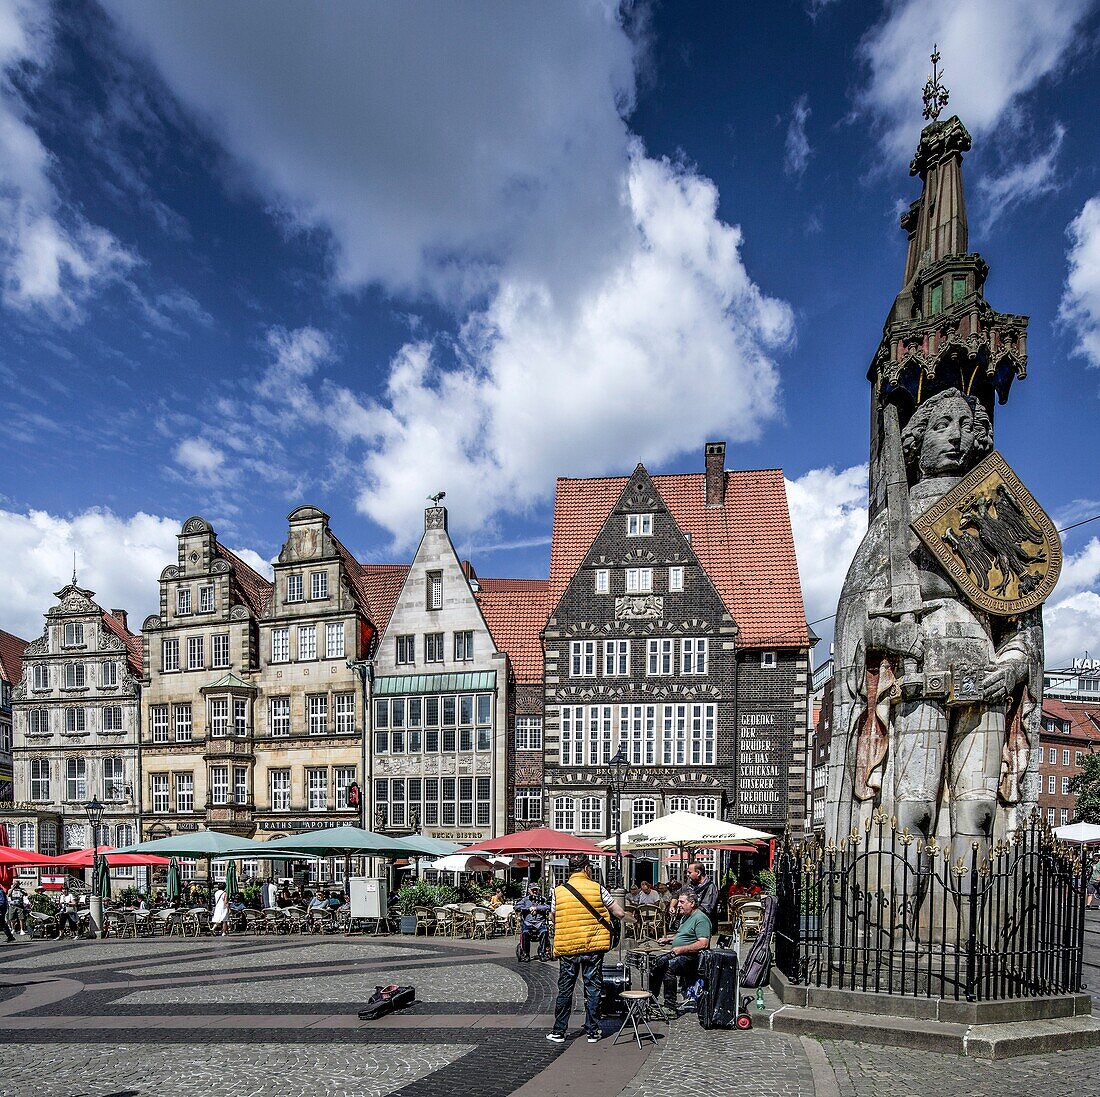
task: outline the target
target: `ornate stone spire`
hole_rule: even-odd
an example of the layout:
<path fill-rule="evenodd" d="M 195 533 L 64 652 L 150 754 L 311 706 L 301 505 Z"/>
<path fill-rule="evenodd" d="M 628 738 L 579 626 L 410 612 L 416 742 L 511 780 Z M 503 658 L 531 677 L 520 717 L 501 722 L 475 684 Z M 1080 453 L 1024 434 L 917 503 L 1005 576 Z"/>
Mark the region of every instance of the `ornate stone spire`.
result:
<path fill-rule="evenodd" d="M 937 121 L 940 113 L 949 101 L 949 91 L 940 81 L 942 74 L 938 68 L 940 57 L 938 46 L 934 45 L 933 52 L 930 59 L 933 67 L 923 91 L 923 117 L 933 122 Z"/>

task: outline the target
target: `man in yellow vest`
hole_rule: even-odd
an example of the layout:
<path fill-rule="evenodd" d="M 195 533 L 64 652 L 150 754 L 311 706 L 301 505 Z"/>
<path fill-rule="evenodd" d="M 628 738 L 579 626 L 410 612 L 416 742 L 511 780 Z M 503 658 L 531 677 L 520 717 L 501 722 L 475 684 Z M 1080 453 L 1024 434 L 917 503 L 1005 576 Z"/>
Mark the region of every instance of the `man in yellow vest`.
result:
<path fill-rule="evenodd" d="M 621 920 L 626 913 L 609 892 L 593 879 L 590 861 L 585 854 L 569 856 L 568 866 L 570 873 L 568 880 L 554 889 L 551 901 L 551 919 L 554 929 L 554 953 L 560 964 L 554 1026 L 547 1039 L 558 1044 L 565 1041 L 574 990 L 578 976 L 582 979 L 585 1001 L 585 1031 L 589 1043 L 597 1043 L 601 1035 L 597 1015 L 603 979 L 602 972 L 603 956 L 611 947 L 612 916 Z"/>

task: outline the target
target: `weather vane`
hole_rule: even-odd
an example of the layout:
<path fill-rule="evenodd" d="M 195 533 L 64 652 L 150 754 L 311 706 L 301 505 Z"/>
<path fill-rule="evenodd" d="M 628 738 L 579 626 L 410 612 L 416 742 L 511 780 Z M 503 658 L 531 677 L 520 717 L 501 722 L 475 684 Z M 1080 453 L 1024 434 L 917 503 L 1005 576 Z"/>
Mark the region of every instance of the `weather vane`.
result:
<path fill-rule="evenodd" d="M 943 108 L 949 103 L 949 91 L 941 82 L 942 73 L 938 68 L 941 55 L 938 50 L 938 45 L 935 45 L 931 55 L 932 71 L 925 85 L 922 96 L 924 105 L 923 118 L 936 122 Z"/>
<path fill-rule="evenodd" d="M 446 491 L 441 491 L 427 497 L 429 501 L 433 502 L 434 505 L 438 506 L 439 502 L 446 496 Z"/>

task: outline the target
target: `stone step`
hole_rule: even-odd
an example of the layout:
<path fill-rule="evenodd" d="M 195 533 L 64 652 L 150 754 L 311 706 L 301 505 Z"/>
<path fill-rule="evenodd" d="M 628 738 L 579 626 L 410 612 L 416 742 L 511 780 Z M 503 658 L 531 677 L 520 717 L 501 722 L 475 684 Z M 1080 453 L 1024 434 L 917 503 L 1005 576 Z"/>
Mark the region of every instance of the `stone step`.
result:
<path fill-rule="evenodd" d="M 1100 1046 L 1100 1018 L 1089 1015 L 995 1024 L 971 1025 L 914 1018 L 893 1018 L 885 1025 L 883 1017 L 848 1011 L 789 1006 L 780 1006 L 769 1018 L 770 1027 L 776 1032 L 889 1046 L 902 1046 L 989 1060 Z"/>

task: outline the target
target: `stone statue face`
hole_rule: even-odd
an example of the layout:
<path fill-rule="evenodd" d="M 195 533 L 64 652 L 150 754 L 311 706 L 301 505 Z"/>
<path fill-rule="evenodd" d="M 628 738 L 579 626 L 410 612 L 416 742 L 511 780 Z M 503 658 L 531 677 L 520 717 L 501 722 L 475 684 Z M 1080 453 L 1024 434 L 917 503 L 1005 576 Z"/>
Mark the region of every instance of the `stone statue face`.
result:
<path fill-rule="evenodd" d="M 930 420 L 925 431 L 919 458 L 919 466 L 923 477 L 946 475 L 965 472 L 973 463 L 972 457 L 977 433 L 974 414 L 970 406 L 964 398 L 958 397 L 943 401 Z"/>

